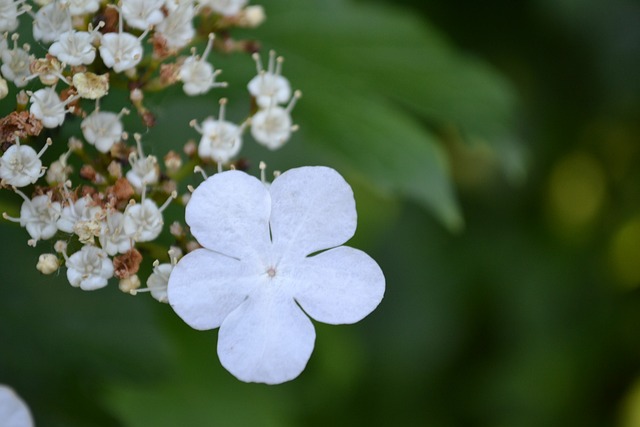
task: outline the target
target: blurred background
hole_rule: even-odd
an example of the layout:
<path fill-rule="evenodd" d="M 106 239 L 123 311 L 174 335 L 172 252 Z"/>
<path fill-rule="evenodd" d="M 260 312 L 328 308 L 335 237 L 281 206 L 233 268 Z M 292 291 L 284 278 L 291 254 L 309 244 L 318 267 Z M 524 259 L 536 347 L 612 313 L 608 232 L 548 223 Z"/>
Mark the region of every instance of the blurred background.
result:
<path fill-rule="evenodd" d="M 12 385 L 31 406 L 38 426 L 70 427 L 103 426 L 397 426 L 470 427 L 640 426 L 640 121 L 640 2 L 629 0 L 541 0 L 465 2 L 460 0 L 266 0 L 267 21 L 257 30 L 232 32 L 229 37 L 256 39 L 285 57 L 284 73 L 304 94 L 293 115 L 302 128 L 285 148 L 272 154 L 246 137 L 244 153 L 254 174 L 261 159 L 273 170 L 309 164 L 333 165 L 353 185 L 359 210 L 359 230 L 349 245 L 364 249 L 380 263 L 387 280 L 386 296 L 376 312 L 354 326 L 317 325 L 316 348 L 306 370 L 297 380 L 277 386 L 240 383 L 220 366 L 215 351 L 217 331 L 192 331 L 169 308 L 142 294 L 134 298 L 119 292 L 115 283 L 95 293 L 70 288 L 62 271 L 58 277 L 44 277 L 35 270 L 38 254 L 52 250 L 48 241 L 30 249 L 25 231 L 1 221 L 0 382 Z M 255 71 L 250 55 L 214 53 L 210 59 L 231 87 L 189 99 L 177 88 L 148 100 L 159 124 L 147 130 L 132 116 L 130 127 L 144 132 L 145 152 L 160 155 L 198 137 L 187 122 L 217 114 L 218 97 L 229 97 L 228 117 L 239 122 L 249 112 L 245 85 Z M 167 222 L 182 214 L 174 207 Z"/>

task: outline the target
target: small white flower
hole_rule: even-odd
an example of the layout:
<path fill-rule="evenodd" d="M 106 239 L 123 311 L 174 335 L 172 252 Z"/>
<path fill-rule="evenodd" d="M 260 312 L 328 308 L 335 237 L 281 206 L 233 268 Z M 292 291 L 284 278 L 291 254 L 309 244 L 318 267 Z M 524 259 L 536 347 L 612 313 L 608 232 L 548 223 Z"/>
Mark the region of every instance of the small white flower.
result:
<path fill-rule="evenodd" d="M 57 183 L 64 183 L 67 181 L 69 173 L 71 173 L 72 169 L 67 163 L 67 160 L 72 150 L 70 150 L 60 156 L 59 159 L 51 163 L 51 164 L 47 170 L 45 179 L 49 185 L 54 185 Z"/>
<path fill-rule="evenodd" d="M 147 286 L 153 298 L 162 303 L 168 303 L 167 290 L 170 275 L 174 267 L 173 263 L 158 264 L 157 261 L 154 265 L 153 273 L 149 277 L 147 281 Z"/>
<path fill-rule="evenodd" d="M 290 113 L 294 106 L 296 101 L 302 94 L 297 90 L 286 109 L 279 106 L 273 105 L 266 109 L 259 111 L 252 117 L 251 128 L 252 135 L 257 142 L 272 150 L 278 149 L 289 140 L 292 132 L 297 130 L 297 126 L 293 125 Z"/>
<path fill-rule="evenodd" d="M 62 209 L 60 203 L 52 201 L 49 195 L 40 195 L 30 199 L 23 193 L 16 189 L 14 191 L 23 198 L 19 218 L 13 218 L 4 213 L 3 217 L 8 220 L 20 223 L 21 227 L 25 227 L 32 239 L 28 242 L 30 246 L 35 246 L 38 240 L 45 240 L 54 236 L 58 230 L 56 223 L 61 214 Z"/>
<path fill-rule="evenodd" d="M 101 216 L 102 212 L 102 208 L 98 206 L 92 206 L 93 201 L 89 195 L 76 200 L 74 203 L 70 201 L 68 205 L 63 208 L 60 217 L 57 221 L 56 225 L 59 230 L 68 233 L 74 233 L 77 223 L 96 220 L 96 218 Z"/>
<path fill-rule="evenodd" d="M 18 139 L 16 139 L 16 144 L 10 146 L 0 159 L 0 179 L 9 185 L 17 187 L 23 187 L 30 184 L 33 184 L 44 174 L 40 158 L 46 150 L 51 144 L 51 139 L 49 138 L 44 146 L 38 154 L 32 147 L 25 145 L 21 145 Z"/>
<path fill-rule="evenodd" d="M 69 9 L 70 15 L 74 16 L 78 16 L 82 15 L 95 13 L 99 9 L 100 5 L 100 0 L 60 0 L 60 4 Z"/>
<path fill-rule="evenodd" d="M 99 241 L 102 248 L 111 256 L 121 253 L 123 254 L 129 251 L 132 247 L 132 239 L 124 232 L 124 214 L 115 210 L 107 210 L 105 218 L 102 224 L 101 232 L 99 236 Z"/>
<path fill-rule="evenodd" d="M 164 224 L 162 213 L 173 199 L 178 195 L 174 192 L 168 200 L 159 208 L 152 200 L 146 199 L 143 191 L 141 203 L 127 206 L 124 214 L 123 227 L 125 233 L 132 239 L 139 242 L 145 242 L 154 240 L 161 232 Z"/>
<path fill-rule="evenodd" d="M 0 0 L 0 33 L 11 32 L 17 29 L 19 24 L 18 16 L 25 12 L 26 10 L 30 10 L 28 6 L 19 9 L 20 6 L 24 4 L 26 0 Z"/>
<path fill-rule="evenodd" d="M 106 286 L 109 278 L 113 276 L 114 270 L 113 263 L 104 250 L 91 245 L 84 245 L 81 250 L 67 258 L 65 253 L 67 272 L 67 277 L 71 285 L 75 287 L 79 287 L 84 290 L 95 290 Z"/>
<path fill-rule="evenodd" d="M 52 55 L 56 57 L 62 62 L 72 66 L 85 65 L 92 64 L 96 56 L 96 49 L 92 44 L 96 36 L 97 29 L 93 32 L 77 31 L 73 30 L 62 33 L 58 39 L 50 46 L 48 52 Z"/>
<path fill-rule="evenodd" d="M 126 178 L 138 193 L 143 193 L 145 187 L 148 185 L 157 183 L 159 179 L 159 170 L 156 157 L 151 155 L 145 156 L 142 149 L 141 140 L 141 136 L 138 134 L 134 134 L 137 146 L 137 152 L 130 153 L 129 160 L 132 169 L 126 173 Z"/>
<path fill-rule="evenodd" d="M 255 53 L 253 57 L 256 62 L 257 70 L 257 74 L 248 84 L 248 89 L 251 95 L 256 98 L 256 102 L 260 108 L 266 108 L 274 104 L 282 104 L 287 102 L 291 96 L 291 88 L 288 80 L 281 75 L 283 58 L 281 57 L 276 57 L 276 53 L 272 50 L 269 54 L 269 61 L 268 68 L 265 72 L 262 65 L 259 54 Z"/>
<path fill-rule="evenodd" d="M 166 4 L 169 13 L 167 17 L 157 25 L 156 30 L 166 41 L 168 49 L 181 49 L 190 43 L 195 34 L 195 30 L 192 23 L 195 13 L 195 8 L 192 1 L 184 0 L 168 0 Z"/>
<path fill-rule="evenodd" d="M 227 16 L 232 16 L 238 14 L 241 10 L 247 3 L 247 0 L 201 0 L 200 3 L 201 5 L 210 7 L 213 11 L 222 15 Z"/>
<path fill-rule="evenodd" d="M 25 402 L 17 395 L 13 389 L 0 383 L 0 419 L 3 427 L 33 427 L 34 425 L 33 419 L 29 410 Z"/>
<path fill-rule="evenodd" d="M 81 128 L 85 140 L 90 144 L 95 146 L 97 150 L 103 153 L 108 152 L 115 143 L 121 139 L 124 130 L 123 125 L 120 119 L 124 114 L 128 114 L 129 110 L 123 108 L 118 114 L 110 112 L 95 110 L 82 121 Z"/>
<path fill-rule="evenodd" d="M 31 105 L 30 109 L 30 113 L 37 118 L 42 121 L 44 127 L 49 128 L 54 128 L 62 125 L 65 119 L 66 113 L 72 111 L 65 107 L 70 103 L 78 99 L 78 95 L 68 97 L 66 100 L 62 101 L 53 87 L 45 87 L 33 93 L 29 92 Z"/>
<path fill-rule="evenodd" d="M 34 17 L 33 34 L 34 39 L 47 43 L 55 41 L 64 33 L 72 30 L 72 25 L 71 16 L 68 9 L 58 2 L 54 2 L 44 6 L 38 10 Z"/>
<path fill-rule="evenodd" d="M 151 26 L 159 24 L 164 19 L 164 15 L 162 9 L 165 4 L 165 0 L 122 0 L 121 8 L 124 19 L 130 27 L 142 30 L 145 30 Z"/>
<path fill-rule="evenodd" d="M 186 94 L 192 96 L 207 93 L 211 88 L 218 87 L 226 87 L 228 83 L 224 82 L 216 83 L 215 79 L 218 74 L 220 74 L 220 70 L 214 71 L 213 66 L 206 61 L 212 47 L 215 34 L 211 33 L 206 47 L 202 57 L 195 56 L 195 49 L 192 53 L 192 56 L 186 59 L 180 68 L 179 75 L 180 79 L 183 83 L 183 89 Z"/>
<path fill-rule="evenodd" d="M 228 171 L 214 175 L 196 189 L 186 209 L 186 220 L 194 236 L 203 247 L 184 256 L 172 271 L 168 286 L 169 302 L 178 315 L 193 328 L 202 330 L 220 327 L 218 338 L 218 353 L 222 365 L 238 378 L 246 382 L 280 383 L 293 379 L 302 372 L 312 352 L 315 338 L 314 328 L 307 315 L 318 321 L 331 324 L 347 324 L 359 321 L 376 308 L 384 294 L 384 277 L 377 263 L 362 251 L 341 245 L 354 235 L 357 218 L 352 189 L 335 170 L 324 167 L 304 167 L 290 170 L 277 177 L 268 189 L 260 180 L 239 171 Z"/>
<path fill-rule="evenodd" d="M 150 29 L 146 29 L 138 38 L 129 33 L 123 32 L 123 15 L 120 11 L 119 16 L 119 33 L 108 33 L 103 35 L 99 49 L 102 60 L 107 67 L 111 68 L 117 73 L 134 68 L 141 60 L 143 55 L 142 40 Z"/>
<path fill-rule="evenodd" d="M 13 49 L 5 49 L 1 51 L 2 65 L 0 69 L 4 78 L 12 81 L 18 88 L 26 86 L 28 82 L 27 77 L 31 74 L 30 70 L 30 66 L 33 56 L 29 54 L 29 45 L 25 44 L 23 49 L 17 46 L 18 35 L 14 34 L 12 37 L 13 43 Z"/>
<path fill-rule="evenodd" d="M 226 103 L 226 99 L 220 99 L 220 108 L 217 120 L 211 117 L 205 119 L 200 126 L 194 120 L 190 123 L 202 136 L 198 148 L 198 155 L 203 159 L 212 159 L 220 165 L 226 163 L 238 153 L 242 146 L 242 134 L 248 122 L 245 122 L 240 126 L 225 120 Z"/>

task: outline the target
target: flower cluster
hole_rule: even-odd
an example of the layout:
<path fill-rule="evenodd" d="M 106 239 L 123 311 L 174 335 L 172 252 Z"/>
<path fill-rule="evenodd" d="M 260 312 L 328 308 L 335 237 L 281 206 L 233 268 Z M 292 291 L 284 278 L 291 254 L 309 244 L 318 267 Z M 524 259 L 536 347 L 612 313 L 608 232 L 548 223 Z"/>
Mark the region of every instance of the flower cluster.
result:
<path fill-rule="evenodd" d="M 384 279 L 378 265 L 363 252 L 341 246 L 355 232 L 356 214 L 351 188 L 333 169 L 318 167 L 289 170 L 267 183 L 264 164 L 260 162 L 261 181 L 239 171 L 250 163 L 237 158 L 243 147 L 243 133 L 248 127 L 254 140 L 272 151 L 282 147 L 297 128 L 290 114 L 301 95 L 282 74 L 283 59 L 271 50 L 265 70 L 255 42 L 233 40 L 229 32 L 234 27 L 256 27 L 266 18 L 261 6 L 248 5 L 246 0 L 75 0 L 38 0 L 31 6 L 24 0 L 0 0 L 0 99 L 15 93 L 15 110 L 0 120 L 0 186 L 21 202 L 19 213 L 3 213 L 4 218 L 26 229 L 29 246 L 53 248 L 40 254 L 36 268 L 45 275 L 64 269 L 70 285 L 88 291 L 104 288 L 115 277 L 122 291 L 134 295 L 147 291 L 158 301 L 168 303 L 190 325 L 199 329 L 221 327 L 219 353 L 223 365 L 241 380 L 275 383 L 291 380 L 303 370 L 311 353 L 315 334 L 312 325 L 297 304 L 312 318 L 329 323 L 353 323 L 376 308 L 384 291 Z M 210 60 L 215 50 L 252 54 L 258 72 L 247 84 L 249 102 L 248 115 L 235 123 L 227 118 L 227 98 L 220 98 L 218 114 L 189 124 L 200 136 L 199 143 L 178 141 L 183 150 L 172 150 L 160 158 L 153 140 L 132 131 L 136 115 L 141 126 L 153 128 L 157 117 L 144 103 L 149 94 L 179 84 L 187 97 L 204 95 L 227 86 Z M 186 206 L 186 224 L 175 221 L 165 228 L 165 211 L 172 205 Z M 37 47 L 20 44 L 19 21 L 29 19 Z M 103 108 L 107 96 L 117 91 L 128 93 L 129 102 L 115 109 Z M 197 189 L 180 182 L 192 172 L 200 172 L 205 180 Z M 59 141 L 57 127 L 80 129 L 67 141 Z M 152 272 L 144 281 L 138 274 L 144 261 Z M 163 234 L 174 242 L 165 247 L 156 243 Z"/>

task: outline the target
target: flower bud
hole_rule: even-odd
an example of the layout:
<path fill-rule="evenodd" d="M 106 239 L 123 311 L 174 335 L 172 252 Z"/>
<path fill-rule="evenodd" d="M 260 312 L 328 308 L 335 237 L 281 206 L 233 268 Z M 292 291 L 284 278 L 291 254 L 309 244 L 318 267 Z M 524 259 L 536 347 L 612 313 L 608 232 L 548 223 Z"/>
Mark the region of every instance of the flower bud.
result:
<path fill-rule="evenodd" d="M 8 89 L 7 81 L 4 78 L 0 77 L 0 99 L 1 99 L 5 98 L 8 94 L 9 90 Z"/>
<path fill-rule="evenodd" d="M 119 288 L 122 292 L 127 293 L 135 294 L 135 290 L 141 286 L 141 282 L 138 276 L 134 274 L 126 278 L 121 279 L 119 283 Z"/>
<path fill-rule="evenodd" d="M 40 255 L 36 266 L 37 270 L 46 275 L 54 273 L 59 267 L 59 262 L 57 256 L 53 254 L 49 253 L 45 253 Z"/>

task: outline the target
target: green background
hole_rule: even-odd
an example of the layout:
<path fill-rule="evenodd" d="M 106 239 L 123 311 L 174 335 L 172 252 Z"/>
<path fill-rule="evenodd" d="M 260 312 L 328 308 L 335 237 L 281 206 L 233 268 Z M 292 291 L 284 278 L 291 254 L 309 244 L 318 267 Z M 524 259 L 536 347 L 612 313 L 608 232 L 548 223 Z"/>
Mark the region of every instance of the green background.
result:
<path fill-rule="evenodd" d="M 292 115 L 301 128 L 282 150 L 270 153 L 245 136 L 243 153 L 255 174 L 260 159 L 272 170 L 319 163 L 337 168 L 355 188 L 360 228 L 349 245 L 364 249 L 381 264 L 387 280 L 386 296 L 376 311 L 355 326 L 316 325 L 317 345 L 305 372 L 292 382 L 277 386 L 240 383 L 220 366 L 215 351 L 217 331 L 192 331 L 169 308 L 144 295 L 133 297 L 120 293 L 114 280 L 106 289 L 87 293 L 68 286 L 63 269 L 55 276 L 42 276 L 34 269 L 39 253 L 51 251 L 52 242 L 40 242 L 36 249 L 26 246 L 27 232 L 0 221 L 0 382 L 12 385 L 30 405 L 38 426 L 158 426 L 477 426 L 481 427 L 640 426 L 640 168 L 640 96 L 640 3 L 628 0 L 542 0 L 466 2 L 461 0 L 315 1 L 275 0 L 264 3 L 268 18 L 258 30 L 232 31 L 231 37 L 261 40 L 264 55 L 272 47 L 285 57 L 284 73 L 304 94 Z M 228 119 L 239 122 L 250 112 L 245 85 L 255 71 L 250 55 L 213 53 L 209 59 L 231 86 L 191 99 L 178 87 L 146 99 L 158 119 L 155 128 L 143 129 L 134 114 L 128 118 L 128 129 L 142 132 L 145 152 L 160 156 L 199 136 L 187 124 L 217 113 L 218 97 L 229 97 Z M 15 215 L 18 198 L 5 191 L 0 201 L 4 209 Z M 51 132 L 55 142 L 78 130 L 79 123 L 71 120 L 63 133 Z M 113 110 L 126 103 L 126 94 L 113 92 Z M 0 104 L 3 115 L 13 107 L 9 97 Z M 181 210 L 174 205 L 166 222 L 179 217 Z M 34 44 L 34 52 L 41 55 L 45 48 Z M 45 159 L 56 159 L 54 149 Z"/>

